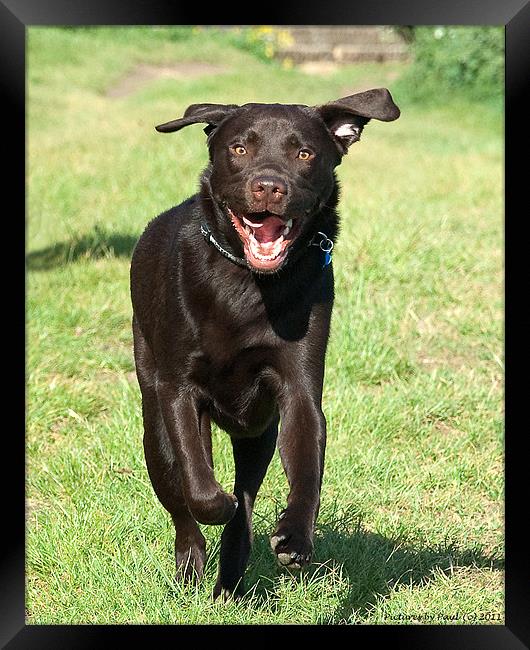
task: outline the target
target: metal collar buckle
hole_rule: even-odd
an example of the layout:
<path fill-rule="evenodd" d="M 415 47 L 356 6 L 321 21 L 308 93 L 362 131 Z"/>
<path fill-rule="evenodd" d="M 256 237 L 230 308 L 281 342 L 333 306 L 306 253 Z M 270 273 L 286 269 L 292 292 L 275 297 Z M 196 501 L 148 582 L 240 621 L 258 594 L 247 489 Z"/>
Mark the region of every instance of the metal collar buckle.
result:
<path fill-rule="evenodd" d="M 316 235 L 313 237 L 309 243 L 309 246 L 318 246 L 324 254 L 323 268 L 331 263 L 332 251 L 334 246 L 334 242 L 330 239 L 328 237 L 325 233 L 318 231 L 317 234 L 321 236 L 321 240 L 318 242 L 314 242 Z"/>

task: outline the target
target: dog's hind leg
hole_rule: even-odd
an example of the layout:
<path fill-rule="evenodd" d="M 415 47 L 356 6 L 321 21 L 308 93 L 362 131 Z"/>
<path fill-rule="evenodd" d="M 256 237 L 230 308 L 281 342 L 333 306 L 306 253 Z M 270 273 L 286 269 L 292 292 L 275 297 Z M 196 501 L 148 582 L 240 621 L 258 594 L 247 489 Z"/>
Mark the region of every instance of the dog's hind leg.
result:
<path fill-rule="evenodd" d="M 136 323 L 133 326 L 137 372 L 142 394 L 142 408 L 144 427 L 144 449 L 148 472 L 157 497 L 171 516 L 175 527 L 175 544 L 176 578 L 187 580 L 201 577 L 206 559 L 206 545 L 205 540 L 195 520 L 191 515 L 185 501 L 182 490 L 179 470 L 174 452 L 164 425 L 155 389 L 150 382 L 154 374 L 154 362 L 148 346 Z"/>
<path fill-rule="evenodd" d="M 260 436 L 255 438 L 232 438 L 233 453 L 235 466 L 235 481 L 234 492 L 240 505 L 233 518 L 225 527 L 221 539 L 220 562 L 218 577 L 213 593 L 214 597 L 235 595 L 239 596 L 244 593 L 243 576 L 248 562 L 252 541 L 252 513 L 255 499 L 274 453 L 278 430 L 278 419 L 276 418 Z"/>

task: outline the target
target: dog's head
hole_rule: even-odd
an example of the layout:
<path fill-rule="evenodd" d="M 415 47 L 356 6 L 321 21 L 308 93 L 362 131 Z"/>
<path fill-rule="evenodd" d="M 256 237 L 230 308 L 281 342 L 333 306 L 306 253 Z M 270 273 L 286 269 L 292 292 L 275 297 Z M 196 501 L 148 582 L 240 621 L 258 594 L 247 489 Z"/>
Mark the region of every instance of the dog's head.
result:
<path fill-rule="evenodd" d="M 251 269 L 264 273 L 277 271 L 284 263 L 294 243 L 304 235 L 310 235 L 315 216 L 325 208 L 335 189 L 334 170 L 350 146 L 360 138 L 362 130 L 370 119 L 389 121 L 397 119 L 400 113 L 388 90 L 380 88 L 359 93 L 319 106 L 268 104 L 253 103 L 244 105 L 196 104 L 189 107 L 182 118 L 157 126 L 159 132 L 173 132 L 191 124 L 206 123 L 210 156 L 209 180 L 211 196 L 223 212 L 227 223 L 232 223 Z"/>

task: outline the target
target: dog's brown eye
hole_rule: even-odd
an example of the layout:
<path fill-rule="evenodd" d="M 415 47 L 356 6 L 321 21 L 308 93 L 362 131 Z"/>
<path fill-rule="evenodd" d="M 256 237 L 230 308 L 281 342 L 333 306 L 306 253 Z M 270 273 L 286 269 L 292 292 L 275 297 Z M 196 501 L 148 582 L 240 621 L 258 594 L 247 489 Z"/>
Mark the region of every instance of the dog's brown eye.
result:
<path fill-rule="evenodd" d="M 308 160 L 314 157 L 314 154 L 310 151 L 306 149 L 301 149 L 303 150 L 300 150 L 297 157 L 301 160 Z"/>
<path fill-rule="evenodd" d="M 233 147 L 233 151 L 238 155 L 245 155 L 247 152 L 246 148 L 244 146 L 240 145 L 237 145 Z"/>

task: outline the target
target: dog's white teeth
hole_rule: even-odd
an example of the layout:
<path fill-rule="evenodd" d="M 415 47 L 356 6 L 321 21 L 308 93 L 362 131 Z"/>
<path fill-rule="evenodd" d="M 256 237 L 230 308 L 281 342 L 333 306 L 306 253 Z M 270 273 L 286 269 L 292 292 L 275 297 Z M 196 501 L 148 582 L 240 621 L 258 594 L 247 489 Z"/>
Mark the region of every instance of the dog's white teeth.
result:
<path fill-rule="evenodd" d="M 293 223 L 293 220 L 291 219 L 290 218 L 288 222 L 286 222 L 286 226 L 282 234 L 283 235 L 285 236 L 286 235 L 289 233 Z"/>
<path fill-rule="evenodd" d="M 261 227 L 265 224 L 261 223 L 254 223 L 249 220 L 245 217 L 243 217 L 243 222 L 248 226 L 255 229 Z"/>
<path fill-rule="evenodd" d="M 292 218 L 288 220 L 286 224 L 289 229 L 291 228 L 293 223 L 293 219 Z"/>

